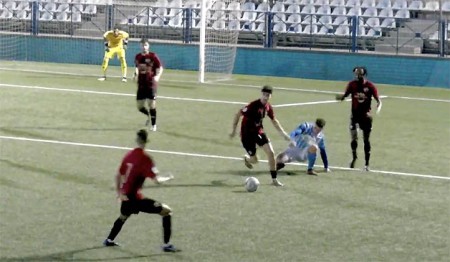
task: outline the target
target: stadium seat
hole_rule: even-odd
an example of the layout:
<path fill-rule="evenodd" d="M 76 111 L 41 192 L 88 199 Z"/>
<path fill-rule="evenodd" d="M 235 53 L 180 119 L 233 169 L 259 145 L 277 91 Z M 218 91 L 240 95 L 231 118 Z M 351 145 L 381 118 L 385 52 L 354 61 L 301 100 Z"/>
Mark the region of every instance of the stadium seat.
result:
<path fill-rule="evenodd" d="M 168 6 L 170 7 L 177 8 L 181 8 L 183 6 L 182 1 L 183 0 L 173 0 L 171 1 L 170 1 Z"/>
<path fill-rule="evenodd" d="M 263 2 L 259 4 L 256 9 L 257 12 L 262 13 L 269 11 L 270 11 L 270 6 L 267 2 Z"/>
<path fill-rule="evenodd" d="M 333 23 L 333 25 L 347 25 L 348 23 L 348 17 L 346 16 L 340 16 L 336 17 Z"/>
<path fill-rule="evenodd" d="M 293 24 L 289 26 L 288 29 L 288 33 L 302 33 L 302 25 L 300 24 Z"/>
<path fill-rule="evenodd" d="M 381 17 L 394 17 L 394 13 L 392 8 L 387 8 L 382 10 L 381 10 L 378 16 Z"/>
<path fill-rule="evenodd" d="M 241 10 L 241 6 L 240 2 L 231 2 L 231 4 L 230 2 L 226 8 L 228 10 Z"/>
<path fill-rule="evenodd" d="M 169 3 L 168 0 L 157 0 L 155 4 L 154 2 L 154 6 L 157 7 L 168 7 Z"/>
<path fill-rule="evenodd" d="M 211 8 L 213 10 L 220 10 L 225 11 L 226 9 L 226 3 L 222 1 L 218 1 L 216 2 L 215 2 Z"/>
<path fill-rule="evenodd" d="M 167 14 L 168 9 L 165 7 L 157 7 L 157 8 L 153 10 L 155 11 L 153 13 L 155 17 L 159 17 L 162 18 L 168 15 Z"/>
<path fill-rule="evenodd" d="M 274 24 L 273 29 L 274 32 L 282 33 L 286 33 L 287 32 L 287 28 L 285 23 L 283 22 L 278 22 Z"/>
<path fill-rule="evenodd" d="M 257 28 L 253 31 L 260 32 L 265 32 L 265 24 L 266 23 L 262 22 L 258 24 L 259 25 L 255 27 Z"/>
<path fill-rule="evenodd" d="M 363 26 L 358 26 L 357 35 L 357 37 L 361 37 L 366 36 L 366 28 Z"/>
<path fill-rule="evenodd" d="M 413 0 L 409 5 L 408 9 L 413 10 L 422 10 L 424 7 L 423 2 L 419 0 Z"/>
<path fill-rule="evenodd" d="M 301 24 L 308 25 L 317 24 L 317 17 L 314 15 L 308 15 L 304 16 L 304 17 L 301 23 Z"/>
<path fill-rule="evenodd" d="M 313 5 L 315 1 L 313 0 L 301 0 L 300 3 L 300 5 L 306 6 L 307 5 Z"/>
<path fill-rule="evenodd" d="M 286 0 L 285 3 L 285 4 L 289 5 L 296 4 L 294 5 L 299 5 L 301 1 L 302 0 Z"/>
<path fill-rule="evenodd" d="M 256 10 L 255 3 L 253 2 L 245 2 L 245 3 L 241 5 L 241 11 L 254 11 Z"/>
<path fill-rule="evenodd" d="M 71 12 L 77 12 L 84 13 L 85 9 L 84 11 L 84 8 L 82 4 L 73 4 L 72 7 Z"/>
<path fill-rule="evenodd" d="M 230 20 L 228 24 L 228 29 L 233 30 L 240 30 L 241 28 L 240 29 L 240 24 L 239 20 Z"/>
<path fill-rule="evenodd" d="M 450 12 L 450 1 L 446 1 L 448 2 L 444 2 L 442 5 L 442 10 L 445 12 Z"/>
<path fill-rule="evenodd" d="M 200 7 L 200 3 L 198 1 L 194 0 L 190 0 L 186 2 L 183 5 L 184 8 L 198 8 Z"/>
<path fill-rule="evenodd" d="M 168 25 L 172 27 L 182 27 L 182 14 L 178 14 L 180 15 L 174 15 L 176 16 L 169 17 Z"/>
<path fill-rule="evenodd" d="M 335 16 L 340 15 L 346 15 L 347 13 L 346 8 L 343 6 L 340 6 L 336 7 L 333 9 L 331 14 Z"/>
<path fill-rule="evenodd" d="M 332 35 L 334 32 L 333 27 L 328 25 L 329 26 L 323 25 L 325 26 L 321 26 L 320 29 L 317 34 L 322 35 Z"/>
<path fill-rule="evenodd" d="M 381 31 L 380 31 L 372 28 L 368 30 L 366 34 L 366 37 L 380 37 L 381 35 Z"/>
<path fill-rule="evenodd" d="M 241 20 L 246 21 L 254 21 L 256 18 L 256 12 L 252 11 L 244 11 Z"/>
<path fill-rule="evenodd" d="M 293 5 L 289 5 L 286 11 L 286 13 L 291 14 L 295 14 L 300 13 L 300 6 L 295 4 Z"/>
<path fill-rule="evenodd" d="M 368 8 L 364 11 L 363 16 L 370 17 L 377 17 L 378 15 L 378 10 L 374 7 L 370 7 Z"/>
<path fill-rule="evenodd" d="M 221 10 L 215 10 L 211 17 L 211 20 L 222 20 L 226 18 L 226 14 L 225 11 Z"/>
<path fill-rule="evenodd" d="M 314 5 L 319 6 L 330 5 L 330 0 L 316 0 L 314 4 Z"/>
<path fill-rule="evenodd" d="M 16 10 L 23 10 L 30 11 L 31 9 L 30 3 L 27 1 L 21 1 L 17 3 Z"/>
<path fill-rule="evenodd" d="M 291 24 L 300 24 L 302 20 L 301 15 L 299 14 L 291 14 L 287 19 L 286 23 Z"/>
<path fill-rule="evenodd" d="M 348 0 L 346 4 L 347 7 L 357 7 L 355 6 L 360 7 L 361 5 L 361 0 Z"/>
<path fill-rule="evenodd" d="M 424 9 L 426 10 L 433 11 L 438 11 L 439 9 L 439 2 L 437 1 L 429 1 L 431 2 L 426 2 Z"/>
<path fill-rule="evenodd" d="M 286 15 L 283 13 L 275 13 L 273 16 L 273 21 L 274 23 L 281 22 L 285 22 L 286 20 Z"/>
<path fill-rule="evenodd" d="M 74 22 L 79 23 L 82 21 L 81 13 L 72 13 L 70 19 L 70 21 Z"/>
<path fill-rule="evenodd" d="M 368 21 L 365 22 L 365 26 L 366 26 L 370 28 L 379 28 L 380 26 L 380 22 L 379 18 L 376 17 L 372 17 L 366 20 Z"/>
<path fill-rule="evenodd" d="M 6 19 L 13 18 L 13 12 L 7 9 L 2 9 L 4 10 L 0 10 L 0 18 L 2 19 Z"/>
<path fill-rule="evenodd" d="M 255 22 L 251 21 L 249 22 L 245 22 L 242 27 L 241 30 L 246 31 L 254 31 L 255 29 Z"/>
<path fill-rule="evenodd" d="M 396 26 L 396 22 L 394 18 L 387 18 L 383 20 L 380 25 L 381 28 L 395 28 Z"/>
<path fill-rule="evenodd" d="M 400 9 L 406 9 L 407 7 L 407 1 L 405 0 L 397 0 L 392 4 L 392 8 L 397 10 Z"/>
<path fill-rule="evenodd" d="M 22 20 L 31 20 L 31 13 L 26 10 L 18 10 L 15 16 L 17 19 Z"/>
<path fill-rule="evenodd" d="M 330 6 L 345 6 L 345 0 L 333 0 L 330 2 Z"/>
<path fill-rule="evenodd" d="M 410 13 L 408 9 L 400 9 L 402 10 L 398 10 L 394 17 L 399 18 L 408 18 L 406 19 L 410 18 Z"/>
<path fill-rule="evenodd" d="M 349 26 L 343 25 L 341 25 L 337 27 L 334 34 L 338 36 L 348 36 L 350 35 L 350 31 Z"/>
<path fill-rule="evenodd" d="M 61 4 L 60 4 L 56 10 L 56 12 L 70 12 L 70 8 L 69 4 L 65 3 Z"/>
<path fill-rule="evenodd" d="M 272 7 L 271 12 L 276 13 L 285 12 L 285 7 L 283 2 L 277 1 Z"/>
<path fill-rule="evenodd" d="M 306 25 L 302 32 L 304 34 L 317 34 L 318 32 L 318 26 L 316 25 Z"/>
<path fill-rule="evenodd" d="M 391 5 L 391 0 L 379 0 L 376 6 L 378 9 L 391 8 L 392 4 Z"/>
<path fill-rule="evenodd" d="M 323 25 L 331 25 L 332 23 L 332 17 L 328 15 L 324 15 L 326 16 L 321 16 L 318 21 L 318 24 Z"/>
<path fill-rule="evenodd" d="M 352 7 L 354 8 L 350 8 L 349 12 L 348 10 L 347 16 L 360 16 L 362 15 L 362 11 L 360 7 Z"/>
<path fill-rule="evenodd" d="M 311 5 L 308 5 L 304 6 L 300 13 L 303 14 L 315 14 L 315 6 L 310 4 Z"/>
<path fill-rule="evenodd" d="M 331 14 L 331 7 L 328 5 L 325 5 L 321 6 L 317 9 L 316 14 L 329 15 Z"/>
<path fill-rule="evenodd" d="M 137 19 L 137 23 L 135 24 L 140 25 L 144 25 L 142 26 L 150 25 L 151 23 L 150 17 L 146 15 L 142 16 L 139 16 Z"/>
<path fill-rule="evenodd" d="M 165 21 L 163 17 L 156 17 L 151 24 L 153 26 L 161 27 L 165 25 Z"/>
<path fill-rule="evenodd" d="M 15 10 L 16 10 L 17 4 L 16 6 L 16 2 L 12 1 L 6 1 L 4 4 L 3 8 L 9 10 L 11 12 Z"/>
<path fill-rule="evenodd" d="M 241 17 L 241 11 L 239 10 L 233 10 L 229 12 L 228 15 L 228 19 L 231 20 L 239 20 Z"/>
<path fill-rule="evenodd" d="M 211 27 L 216 30 L 222 30 L 226 29 L 226 24 L 224 20 L 218 20 L 214 21 L 214 22 Z"/>
<path fill-rule="evenodd" d="M 56 3 L 50 2 L 49 3 L 41 4 L 40 7 L 40 11 L 46 10 L 49 11 L 53 12 L 57 10 L 57 6 Z"/>
<path fill-rule="evenodd" d="M 376 4 L 375 0 L 364 0 L 361 5 L 362 8 L 375 7 L 376 5 Z"/>
<path fill-rule="evenodd" d="M 65 22 L 70 21 L 69 18 L 68 13 L 66 12 L 59 12 L 61 13 L 57 13 L 56 16 L 56 20 L 61 22 Z"/>
<path fill-rule="evenodd" d="M 49 21 L 53 20 L 53 13 L 49 11 L 43 11 L 40 16 L 39 20 L 42 21 Z"/>

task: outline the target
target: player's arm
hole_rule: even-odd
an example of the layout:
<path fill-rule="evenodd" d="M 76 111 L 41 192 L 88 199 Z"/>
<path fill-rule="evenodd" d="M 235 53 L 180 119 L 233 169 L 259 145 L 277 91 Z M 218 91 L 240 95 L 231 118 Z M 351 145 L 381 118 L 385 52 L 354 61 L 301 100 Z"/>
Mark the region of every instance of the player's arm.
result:
<path fill-rule="evenodd" d="M 105 33 L 104 38 L 104 44 L 105 52 L 109 52 L 109 42 L 107 38 L 107 36 Z"/>
<path fill-rule="evenodd" d="M 235 115 L 233 119 L 232 128 L 232 132 L 230 134 L 230 138 L 233 138 L 236 134 L 236 132 L 237 126 L 242 115 L 242 110 L 244 109 L 240 109 Z M 247 108 L 246 106 L 245 109 Z"/>
<path fill-rule="evenodd" d="M 154 80 L 157 82 L 159 82 L 161 76 L 163 72 L 163 67 L 161 62 L 157 55 L 155 53 L 154 58 L 154 63 L 156 67 L 156 73 L 154 77 Z"/>
<path fill-rule="evenodd" d="M 277 118 L 274 117 L 272 120 L 271 118 L 273 126 L 275 127 L 284 138 L 285 140 L 290 141 L 291 141 L 291 137 L 287 134 L 281 125 Z"/>
<path fill-rule="evenodd" d="M 122 183 L 123 185 L 122 178 L 122 174 L 121 176 L 120 172 L 117 172 L 115 180 L 116 185 L 116 189 L 117 197 L 120 201 L 126 201 L 128 200 L 127 196 L 122 193 Z"/>
<path fill-rule="evenodd" d="M 336 96 L 336 100 L 341 101 L 343 101 L 346 97 L 350 95 L 351 91 L 350 93 L 350 82 L 347 86 L 345 91 L 344 94 L 337 94 Z"/>
<path fill-rule="evenodd" d="M 380 98 L 378 94 L 377 88 L 375 86 L 371 87 L 373 88 L 373 94 L 374 98 L 377 102 L 377 108 L 376 113 L 379 114 L 381 110 L 382 106 L 382 103 Z"/>

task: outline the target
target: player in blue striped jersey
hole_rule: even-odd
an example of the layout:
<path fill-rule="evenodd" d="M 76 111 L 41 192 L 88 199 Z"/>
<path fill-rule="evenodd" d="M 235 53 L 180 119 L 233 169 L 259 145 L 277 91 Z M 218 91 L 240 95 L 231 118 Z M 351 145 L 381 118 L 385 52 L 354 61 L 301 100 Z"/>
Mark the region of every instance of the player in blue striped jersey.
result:
<path fill-rule="evenodd" d="M 294 130 L 290 134 L 291 141 L 288 148 L 277 156 L 277 170 L 282 169 L 285 165 L 287 163 L 294 161 L 303 162 L 308 160 L 308 166 L 307 173 L 310 175 L 318 175 L 314 170 L 314 165 L 316 160 L 317 152 L 319 150 L 324 166 L 325 172 L 329 172 L 327 155 L 325 147 L 324 136 L 322 131 L 326 122 L 324 119 L 319 118 L 314 122 L 306 122 L 302 123 Z"/>

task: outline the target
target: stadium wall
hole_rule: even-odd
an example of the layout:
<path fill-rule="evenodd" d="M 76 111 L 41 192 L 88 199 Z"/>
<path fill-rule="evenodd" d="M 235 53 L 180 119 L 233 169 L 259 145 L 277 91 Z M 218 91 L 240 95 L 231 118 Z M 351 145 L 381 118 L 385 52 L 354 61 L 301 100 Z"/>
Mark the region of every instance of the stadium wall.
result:
<path fill-rule="evenodd" d="M 289 50 L 254 48 L 238 48 L 234 71 L 235 74 L 257 75 L 345 81 L 352 77 L 352 68 L 357 65 L 365 65 L 368 69 L 370 79 L 377 83 L 416 86 L 439 87 L 450 88 L 450 59 L 423 57 L 394 56 L 328 52 L 303 50 Z M 41 61 L 47 62 L 93 64 L 101 64 L 103 53 L 103 41 L 96 39 L 58 38 L 49 37 L 22 36 L 26 42 L 27 49 L 26 57 L 22 52 L 16 60 Z M 156 52 L 167 68 L 187 70 L 198 70 L 198 47 L 194 45 L 164 44 L 153 43 L 151 49 Z M 133 62 L 133 57 L 139 50 L 138 42 L 130 42 L 127 60 L 130 66 Z M 114 59 L 110 65 L 118 65 L 118 61 Z M 0 35 L 0 44 L 3 39 L 9 36 Z M 12 36 L 17 41 L 18 36 Z M 185 54 L 182 56 L 173 54 Z"/>

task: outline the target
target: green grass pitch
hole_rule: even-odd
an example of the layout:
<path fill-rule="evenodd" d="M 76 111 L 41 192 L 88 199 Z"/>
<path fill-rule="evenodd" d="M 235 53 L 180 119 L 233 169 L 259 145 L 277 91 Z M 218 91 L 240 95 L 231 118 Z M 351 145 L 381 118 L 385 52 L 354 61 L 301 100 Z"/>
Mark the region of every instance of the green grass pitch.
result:
<path fill-rule="evenodd" d="M 129 218 L 116 240 L 124 246 L 117 248 L 105 248 L 101 246 L 119 212 L 113 188 L 113 179 L 119 163 L 127 148 L 134 147 L 134 134 L 143 124 L 146 118 L 135 109 L 135 82 L 122 83 L 119 78 L 110 78 L 105 82 L 98 82 L 95 75 L 100 72 L 99 66 L 9 62 L 1 61 L 0 74 L 0 261 L 308 261 L 448 261 L 450 254 L 450 90 L 386 85 L 378 85 L 380 94 L 384 96 L 382 113 L 375 117 L 372 135 L 372 172 L 362 172 L 363 146 L 360 136 L 359 159 L 356 170 L 347 170 L 350 155 L 348 125 L 350 103 L 334 103 L 334 93 L 344 91 L 345 82 L 319 81 L 268 77 L 236 76 L 230 81 L 199 85 L 192 74 L 167 70 L 163 74 L 158 95 L 158 131 L 150 133 L 149 149 L 162 173 L 171 172 L 177 178 L 160 187 L 147 180 L 143 194 L 168 204 L 174 210 L 172 242 L 184 251 L 174 254 L 163 254 L 158 246 L 163 242 L 160 216 L 142 214 Z M 286 187 L 278 188 L 271 186 L 266 162 L 261 162 L 252 170 L 246 169 L 241 159 L 244 153 L 238 138 L 229 140 L 233 116 L 242 105 L 261 96 L 258 88 L 264 84 L 276 86 L 272 100 L 276 115 L 286 130 L 290 131 L 300 122 L 322 117 L 328 121 L 325 130 L 326 142 L 332 173 L 313 177 L 305 174 L 305 165 L 289 165 L 278 176 Z M 288 145 L 266 119 L 265 127 L 277 153 Z M 243 182 L 247 176 L 256 176 L 262 182 L 256 193 L 245 193 Z M 111 68 L 109 74 L 119 76 L 119 68 Z M 322 163 L 319 156 L 315 167 L 320 170 Z"/>

